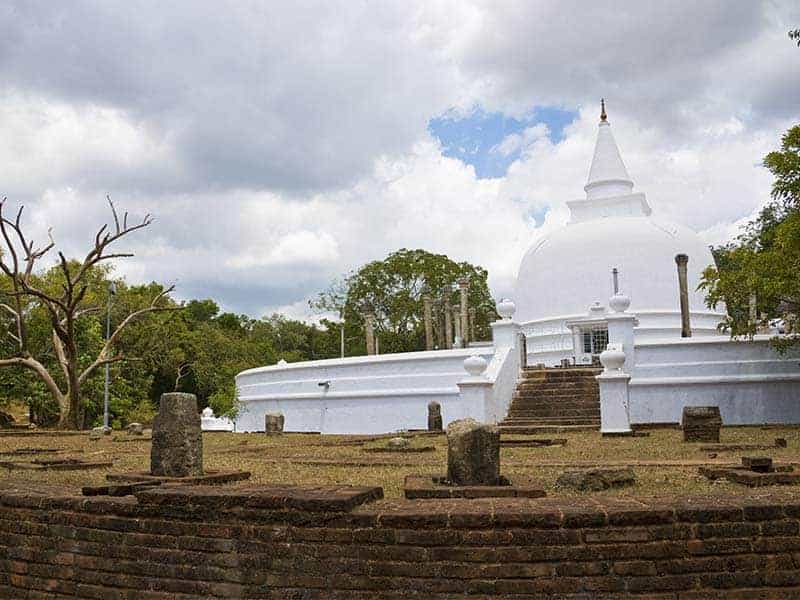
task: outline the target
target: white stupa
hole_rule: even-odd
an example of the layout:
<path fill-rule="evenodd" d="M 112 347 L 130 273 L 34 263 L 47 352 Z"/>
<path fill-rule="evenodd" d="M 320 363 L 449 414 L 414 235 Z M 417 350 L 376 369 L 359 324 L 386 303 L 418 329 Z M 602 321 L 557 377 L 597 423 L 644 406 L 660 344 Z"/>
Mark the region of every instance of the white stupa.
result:
<path fill-rule="evenodd" d="M 706 309 L 703 291 L 696 290 L 704 269 L 714 263 L 710 249 L 696 233 L 686 227 L 659 218 L 653 215 L 644 193 L 636 193 L 613 136 L 603 103 L 596 145 L 587 183 L 584 187 L 586 198 L 567 202 L 572 217 L 566 226 L 536 241 L 524 256 L 519 270 L 514 297 L 517 309 L 516 318 L 528 336 L 528 351 L 546 363 L 552 363 L 573 353 L 573 343 L 584 337 L 580 344 L 588 350 L 592 343 L 576 325 L 576 320 L 584 319 L 590 312 L 602 316 L 604 305 L 613 293 L 612 268 L 619 271 L 619 289 L 631 298 L 630 310 L 638 316 L 637 340 L 673 337 L 681 328 L 678 282 L 675 260 L 677 254 L 688 254 L 688 284 L 693 336 L 718 335 L 717 326 L 725 314 Z M 596 352 L 587 352 L 577 360 L 584 363 Z M 601 333 L 595 343 L 595 349 L 605 347 Z"/>

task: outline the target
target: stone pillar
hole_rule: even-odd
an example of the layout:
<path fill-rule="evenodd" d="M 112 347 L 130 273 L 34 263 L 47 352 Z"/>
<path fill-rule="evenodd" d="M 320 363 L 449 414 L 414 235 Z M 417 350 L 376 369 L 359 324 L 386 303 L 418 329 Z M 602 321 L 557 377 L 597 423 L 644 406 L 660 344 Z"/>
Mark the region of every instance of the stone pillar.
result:
<path fill-rule="evenodd" d="M 424 295 L 422 299 L 423 301 L 424 324 L 425 330 L 425 334 L 426 350 L 433 350 L 434 344 L 432 314 L 432 302 L 430 296 Z"/>
<path fill-rule="evenodd" d="M 268 434 L 283 433 L 285 419 L 283 413 L 265 413 L 265 432 Z"/>
<path fill-rule="evenodd" d="M 434 327 L 434 331 L 437 347 L 439 349 L 446 349 L 445 340 L 445 329 L 443 321 L 442 302 L 438 300 L 433 303 Z"/>
<path fill-rule="evenodd" d="M 469 307 L 469 337 L 470 341 L 476 341 L 475 327 L 476 311 L 476 307 Z"/>
<path fill-rule="evenodd" d="M 755 292 L 751 292 L 749 296 L 749 321 L 748 325 L 749 333 L 751 337 L 757 332 L 758 323 L 757 310 L 757 296 Z"/>
<path fill-rule="evenodd" d="M 198 476 L 203 474 L 203 450 L 200 417 L 197 408 L 197 401 L 194 394 L 174 392 L 162 394 L 159 406 L 159 411 L 153 422 L 152 431 L 151 462 L 151 475 L 178 477 Z"/>
<path fill-rule="evenodd" d="M 684 442 L 720 443 L 720 429 L 722 422 L 720 411 L 718 406 L 684 406 L 682 414 L 682 425 Z"/>
<path fill-rule="evenodd" d="M 678 276 L 680 296 L 681 322 L 681 337 L 687 338 L 691 336 L 690 315 L 687 274 L 687 266 L 689 258 L 686 254 L 679 254 L 675 256 L 675 261 L 677 265 Z"/>
<path fill-rule="evenodd" d="M 468 299 L 469 279 L 465 277 L 458 280 L 458 284 L 460 292 L 460 320 L 461 334 L 463 347 L 466 347 L 470 339 L 469 335 L 468 312 Z"/>
<path fill-rule="evenodd" d="M 454 347 L 460 348 L 463 347 L 463 338 L 461 325 L 460 312 L 460 304 L 453 305 L 453 319 L 455 330 Z"/>
<path fill-rule="evenodd" d="M 442 431 L 443 425 L 441 410 L 441 406 L 438 402 L 432 401 L 428 405 L 428 416 L 427 427 L 429 431 Z"/>
<path fill-rule="evenodd" d="M 448 290 L 445 293 L 443 308 L 444 316 L 445 338 L 445 348 L 449 349 L 453 347 L 453 331 L 451 319 L 452 313 L 452 309 Z"/>
<path fill-rule="evenodd" d="M 447 429 L 448 453 L 448 467 L 447 478 L 453 485 L 497 485 L 500 481 L 500 464 L 499 460 L 500 438 L 499 428 L 495 425 L 482 424 L 470 418 L 452 422 Z"/>
<path fill-rule="evenodd" d="M 363 314 L 365 327 L 366 345 L 367 355 L 375 355 L 376 353 L 375 343 L 374 324 L 375 315 L 372 312 Z"/>

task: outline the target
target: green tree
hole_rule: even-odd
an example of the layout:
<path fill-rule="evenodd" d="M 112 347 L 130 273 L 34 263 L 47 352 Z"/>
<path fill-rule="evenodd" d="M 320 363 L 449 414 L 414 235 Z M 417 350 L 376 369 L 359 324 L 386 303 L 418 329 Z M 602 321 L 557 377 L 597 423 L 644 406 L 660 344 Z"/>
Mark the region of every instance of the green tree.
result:
<path fill-rule="evenodd" d="M 755 293 L 760 321 L 796 316 L 800 307 L 800 124 L 790 129 L 782 136 L 780 150 L 769 153 L 762 163 L 775 176 L 770 201 L 735 241 L 714 250 L 716 265 L 705 269 L 701 286 L 707 293 L 706 303 L 711 308 L 724 301 L 729 312 L 724 327 L 734 335 L 752 334 L 756 323 L 749 322 L 749 304 L 751 294 Z M 800 338 L 795 328 L 791 337 L 775 339 L 776 346 L 782 350 L 800 343 Z"/>
<path fill-rule="evenodd" d="M 435 254 L 419 249 L 401 249 L 390 254 L 383 260 L 370 262 L 345 278 L 344 285 L 337 283 L 330 289 L 320 294 L 312 305 L 322 309 L 334 308 L 343 301 L 341 312 L 345 321 L 345 337 L 348 341 L 347 354 L 361 354 L 365 353 L 364 312 L 368 310 L 376 314 L 376 331 L 382 353 L 423 350 L 425 346 L 423 311 L 423 295 L 428 294 L 441 308 L 446 297 L 452 305 L 460 302 L 456 283 L 461 277 L 469 280 L 468 305 L 476 308 L 476 337 L 485 339 L 489 334 L 489 323 L 494 320 L 495 308 L 488 287 L 486 270 L 466 262 L 456 262 L 443 255 Z"/>

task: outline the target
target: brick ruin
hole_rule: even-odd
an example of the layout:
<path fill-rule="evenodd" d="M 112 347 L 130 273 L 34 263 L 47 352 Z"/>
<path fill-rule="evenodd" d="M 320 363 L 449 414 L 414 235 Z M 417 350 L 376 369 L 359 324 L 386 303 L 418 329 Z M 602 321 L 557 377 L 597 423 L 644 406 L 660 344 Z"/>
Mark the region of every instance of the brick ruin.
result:
<path fill-rule="evenodd" d="M 508 598 L 566 597 L 589 598 L 628 594 L 647 599 L 722 598 L 783 598 L 800 596 L 800 497 L 788 490 L 772 490 L 739 497 L 633 498 L 618 497 L 453 499 L 443 500 L 381 500 L 381 488 L 271 486 L 234 488 L 181 486 L 161 486 L 124 497 L 78 497 L 18 490 L 0 491 L 0 598 L 116 598 L 154 600 L 218 597 L 233 598 L 290 598 L 397 599 L 411 596 L 442 599 L 473 595 Z"/>

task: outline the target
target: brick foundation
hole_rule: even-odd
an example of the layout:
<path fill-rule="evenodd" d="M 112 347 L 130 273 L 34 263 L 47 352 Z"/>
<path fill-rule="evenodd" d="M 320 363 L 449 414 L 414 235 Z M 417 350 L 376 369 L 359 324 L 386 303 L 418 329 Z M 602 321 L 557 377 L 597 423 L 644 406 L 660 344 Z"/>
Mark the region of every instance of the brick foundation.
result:
<path fill-rule="evenodd" d="M 582 497 L 576 500 L 508 498 L 465 500 L 374 500 L 380 497 L 379 488 L 301 487 L 221 488 L 202 487 L 153 488 L 134 497 L 73 497 L 8 490 L 0 492 L 0 598 L 79 598 L 159 600 L 189 598 L 339 598 L 343 599 L 458 598 L 469 595 L 521 598 L 554 597 L 595 598 L 622 595 L 654 599 L 800 597 L 800 495 L 789 490 L 761 491 L 750 497 L 658 499 Z"/>

